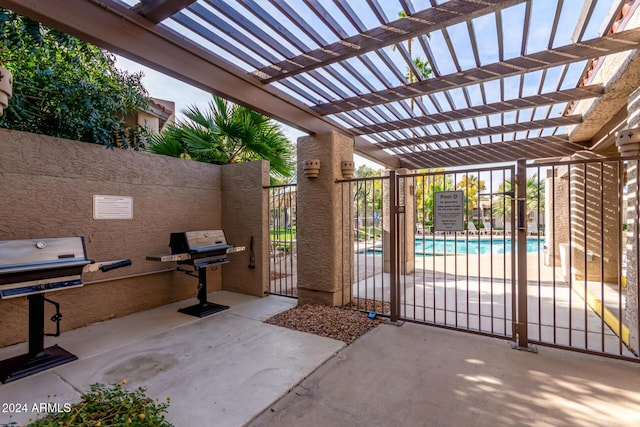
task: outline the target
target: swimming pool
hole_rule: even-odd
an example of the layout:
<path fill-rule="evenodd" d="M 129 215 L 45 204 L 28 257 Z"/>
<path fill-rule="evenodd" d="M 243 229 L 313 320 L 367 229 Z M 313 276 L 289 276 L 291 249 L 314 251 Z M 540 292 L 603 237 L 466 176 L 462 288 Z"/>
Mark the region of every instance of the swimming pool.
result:
<path fill-rule="evenodd" d="M 439 254 L 465 254 L 469 255 L 486 254 L 500 254 L 511 253 L 511 238 L 475 238 L 471 237 L 468 239 L 451 237 L 451 238 L 438 237 L 434 238 L 415 238 L 415 249 L 416 255 L 422 254 L 426 255 Z M 542 251 L 544 242 L 536 237 L 527 237 L 527 253 Z"/>
<path fill-rule="evenodd" d="M 428 256 L 437 255 L 449 255 L 460 254 L 464 255 L 505 254 L 511 253 L 511 237 L 495 237 L 492 239 L 487 237 L 475 238 L 472 235 L 468 240 L 464 238 L 457 238 L 453 237 L 427 237 L 415 239 L 415 254 Z M 527 237 L 527 253 L 535 253 L 543 250 L 544 241 L 535 237 Z M 365 251 L 368 253 L 382 253 L 380 248 L 372 248 Z"/>

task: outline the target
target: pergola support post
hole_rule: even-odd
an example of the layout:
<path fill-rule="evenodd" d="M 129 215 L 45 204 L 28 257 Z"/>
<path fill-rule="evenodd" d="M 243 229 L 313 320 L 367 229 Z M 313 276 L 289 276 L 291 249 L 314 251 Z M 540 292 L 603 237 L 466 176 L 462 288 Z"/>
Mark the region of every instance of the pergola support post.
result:
<path fill-rule="evenodd" d="M 353 219 L 349 217 L 351 198 L 335 180 L 343 180 L 342 161 L 353 161 L 354 142 L 352 138 L 334 132 L 299 138 L 297 146 L 298 167 L 297 172 L 297 224 L 296 228 L 298 267 L 297 288 L 299 304 L 318 304 L 334 306 L 342 306 L 351 303 L 351 289 L 353 278 Z"/>

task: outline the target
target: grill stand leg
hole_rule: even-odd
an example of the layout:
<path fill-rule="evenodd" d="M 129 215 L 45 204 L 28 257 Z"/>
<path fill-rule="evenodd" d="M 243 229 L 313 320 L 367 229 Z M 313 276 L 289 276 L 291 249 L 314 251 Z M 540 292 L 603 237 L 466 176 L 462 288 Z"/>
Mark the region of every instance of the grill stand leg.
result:
<path fill-rule="evenodd" d="M 29 306 L 29 349 L 28 353 L 8 359 L 0 361 L 0 379 L 4 384 L 78 359 L 76 356 L 56 345 L 44 349 L 44 305 L 45 299 L 43 294 L 35 294 L 28 296 Z"/>
<path fill-rule="evenodd" d="M 201 318 L 229 308 L 228 306 L 212 303 L 207 301 L 207 279 L 206 268 L 198 268 L 198 278 L 199 282 L 198 287 L 198 297 L 199 303 L 191 306 L 179 309 L 179 312 Z"/>

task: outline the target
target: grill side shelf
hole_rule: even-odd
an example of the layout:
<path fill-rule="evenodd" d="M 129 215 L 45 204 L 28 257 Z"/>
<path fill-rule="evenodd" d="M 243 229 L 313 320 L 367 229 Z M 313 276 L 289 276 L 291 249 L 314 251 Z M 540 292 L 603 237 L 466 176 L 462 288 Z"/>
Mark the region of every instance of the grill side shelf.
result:
<path fill-rule="evenodd" d="M 182 254 L 162 255 L 151 255 L 146 257 L 146 260 L 153 261 L 167 262 L 180 261 L 185 261 L 191 259 L 191 255 L 187 253 L 180 253 Z"/>

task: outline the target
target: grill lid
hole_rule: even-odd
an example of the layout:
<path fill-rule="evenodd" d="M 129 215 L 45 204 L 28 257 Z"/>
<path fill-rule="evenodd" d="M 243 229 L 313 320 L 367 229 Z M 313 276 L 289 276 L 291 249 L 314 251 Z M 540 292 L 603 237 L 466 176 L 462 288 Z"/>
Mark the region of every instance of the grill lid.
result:
<path fill-rule="evenodd" d="M 201 231 L 191 231 L 187 232 L 171 233 L 169 246 L 172 254 L 179 254 L 183 253 L 196 254 L 209 254 L 218 253 L 222 254 L 226 253 L 226 249 L 234 246 L 227 244 L 223 230 L 203 230 Z"/>
<path fill-rule="evenodd" d="M 223 264 L 228 262 L 227 254 L 244 251 L 245 247 L 228 244 L 223 230 L 203 230 L 199 231 L 195 231 L 171 233 L 170 238 L 171 255 L 151 255 L 146 257 L 147 260 L 166 262 L 176 262 L 179 264 L 187 264 L 194 265 L 199 268 L 215 264 Z"/>
<path fill-rule="evenodd" d="M 30 272 L 46 271 L 78 267 L 78 274 L 80 274 L 83 267 L 91 262 L 86 256 L 84 241 L 83 237 L 70 237 L 66 238 L 32 239 L 0 241 L 0 275 L 11 275 Z"/>

